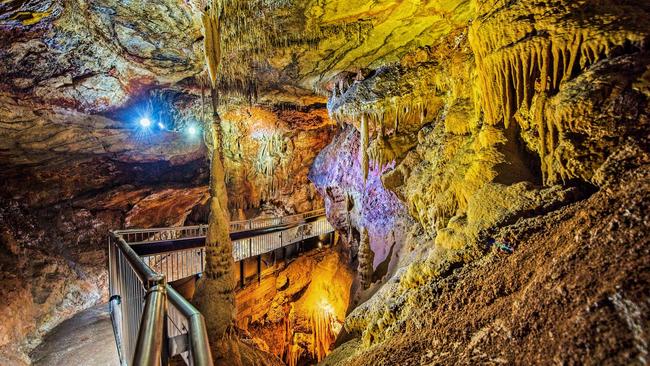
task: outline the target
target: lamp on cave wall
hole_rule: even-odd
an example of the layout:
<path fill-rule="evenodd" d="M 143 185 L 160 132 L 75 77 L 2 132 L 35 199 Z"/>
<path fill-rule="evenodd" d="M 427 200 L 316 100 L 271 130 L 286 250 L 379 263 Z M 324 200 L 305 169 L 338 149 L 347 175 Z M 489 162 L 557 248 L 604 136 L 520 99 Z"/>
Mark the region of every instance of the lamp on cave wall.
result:
<path fill-rule="evenodd" d="M 151 120 L 147 117 L 143 117 L 139 119 L 139 124 L 141 128 L 148 129 L 151 125 Z"/>
<path fill-rule="evenodd" d="M 198 135 L 199 131 L 198 127 L 194 125 L 190 125 L 186 130 L 187 135 L 192 138 L 196 137 Z"/>

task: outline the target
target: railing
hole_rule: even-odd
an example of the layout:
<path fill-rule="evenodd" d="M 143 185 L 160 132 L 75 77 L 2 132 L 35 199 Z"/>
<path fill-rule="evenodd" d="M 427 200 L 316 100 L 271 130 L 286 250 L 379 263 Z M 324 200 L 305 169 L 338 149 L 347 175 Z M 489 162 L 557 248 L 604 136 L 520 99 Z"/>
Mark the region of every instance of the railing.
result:
<path fill-rule="evenodd" d="M 169 345 L 169 353 L 173 356 L 179 354 L 183 359 L 187 365 L 213 365 L 208 342 L 208 337 L 202 314 L 188 302 L 170 286 L 168 286 L 168 302 L 167 324 L 168 336 L 170 340 Z"/>
<path fill-rule="evenodd" d="M 141 261 L 139 257 L 121 237 L 110 235 L 109 240 L 109 287 L 111 295 L 111 311 L 119 354 L 121 359 L 132 360 L 134 365 L 160 365 L 161 357 L 160 346 L 162 342 L 157 338 L 162 337 L 162 322 L 159 317 L 159 313 L 164 301 L 161 297 L 164 293 L 166 287 L 164 276 L 155 273 Z M 146 324 L 146 329 L 141 329 L 142 324 Z M 119 315 L 119 321 L 115 320 Z"/>
<path fill-rule="evenodd" d="M 207 232 L 207 225 L 187 226 L 189 227 L 124 230 L 111 232 L 109 239 L 109 282 L 111 297 L 111 313 L 119 354 L 123 364 L 140 365 L 160 366 L 170 357 L 180 355 L 187 365 L 207 366 L 212 364 L 207 335 L 202 315 L 167 283 L 202 273 L 205 266 L 205 254 L 204 239 Z M 233 256 L 236 261 L 266 253 L 312 237 L 323 235 L 333 231 L 333 227 L 326 221 L 323 209 L 279 218 L 250 220 L 233 222 L 230 227 L 233 233 L 240 233 L 249 230 L 255 234 L 264 229 L 262 234 L 245 238 L 233 240 Z M 155 246 L 162 242 L 187 242 L 191 243 L 183 249 L 162 250 Z M 150 254 L 137 255 L 135 248 L 141 253 L 146 252 L 140 250 L 149 248 Z"/>
<path fill-rule="evenodd" d="M 150 265 L 142 260 L 118 232 L 112 232 L 109 238 L 109 286 L 111 297 L 111 314 L 118 351 L 121 363 L 140 366 L 159 366 L 164 364 L 163 360 L 179 354 L 189 366 L 212 366 L 212 360 L 207 341 L 207 334 L 201 314 L 186 300 L 175 292 L 173 288 L 166 284 L 165 276 L 155 272 Z"/>
<path fill-rule="evenodd" d="M 323 217 L 318 220 L 312 222 L 306 223 L 278 232 L 274 232 L 253 237 L 235 240 L 233 242 L 233 256 L 235 261 L 239 261 L 251 257 L 270 252 L 300 241 L 332 232 L 333 228 L 329 222 Z"/>
<path fill-rule="evenodd" d="M 299 224 L 283 230 L 263 234 L 251 237 L 233 240 L 233 257 L 236 262 L 252 257 L 270 252 L 310 238 L 330 233 L 334 230 L 330 223 L 323 216 L 315 221 Z M 201 273 L 205 267 L 205 248 L 202 242 L 200 246 L 184 249 L 161 252 L 142 256 L 142 260 L 155 271 L 164 275 L 169 283 L 171 282 Z M 157 242 L 140 242 L 135 244 L 140 249 Z"/>
<path fill-rule="evenodd" d="M 231 233 L 276 226 L 287 224 L 291 224 L 315 217 L 322 216 L 326 213 L 324 209 L 320 209 L 303 213 L 273 218 L 261 218 L 239 221 L 234 221 L 230 223 L 230 227 Z"/>
<path fill-rule="evenodd" d="M 163 274 L 166 278 L 168 282 L 172 282 L 181 279 L 189 277 L 196 274 L 202 273 L 205 265 L 205 247 L 192 248 L 172 251 L 142 256 L 142 260 L 151 268 L 157 272 Z"/>
<path fill-rule="evenodd" d="M 205 237 L 207 233 L 207 225 L 197 225 L 195 226 L 137 229 L 120 230 L 119 232 L 126 242 L 132 245 L 146 242 L 166 240 Z M 237 221 L 230 222 L 230 233 L 236 233 L 249 230 L 268 228 L 276 226 L 293 224 L 316 217 L 323 216 L 325 213 L 324 208 L 303 213 L 273 218 L 261 218 Z"/>

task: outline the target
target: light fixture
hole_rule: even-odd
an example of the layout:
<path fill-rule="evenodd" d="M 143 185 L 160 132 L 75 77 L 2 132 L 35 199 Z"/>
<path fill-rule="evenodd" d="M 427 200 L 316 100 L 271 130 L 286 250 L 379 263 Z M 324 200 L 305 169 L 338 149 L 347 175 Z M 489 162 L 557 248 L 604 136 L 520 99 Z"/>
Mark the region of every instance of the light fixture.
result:
<path fill-rule="evenodd" d="M 149 118 L 145 117 L 144 117 L 139 120 L 139 123 L 142 128 L 146 128 L 150 127 L 151 123 L 151 120 Z"/>
<path fill-rule="evenodd" d="M 193 137 L 197 135 L 198 131 L 197 127 L 193 125 L 192 125 L 187 128 L 187 133 L 191 136 Z"/>
<path fill-rule="evenodd" d="M 158 122 L 158 125 L 159 129 L 164 130 L 166 129 L 165 125 L 161 122 Z"/>

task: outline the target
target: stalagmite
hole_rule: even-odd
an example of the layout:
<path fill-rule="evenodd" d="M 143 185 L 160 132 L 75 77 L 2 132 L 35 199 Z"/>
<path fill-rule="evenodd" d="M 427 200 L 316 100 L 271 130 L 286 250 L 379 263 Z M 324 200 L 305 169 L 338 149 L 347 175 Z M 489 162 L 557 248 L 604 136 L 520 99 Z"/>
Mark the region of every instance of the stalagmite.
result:
<path fill-rule="evenodd" d="M 361 236 L 359 248 L 358 259 L 358 271 L 360 275 L 360 283 L 364 289 L 368 288 L 372 282 L 374 255 L 375 255 L 370 246 L 370 241 L 367 229 L 364 227 L 361 231 Z"/>
<path fill-rule="evenodd" d="M 233 275 L 234 262 L 232 254 L 232 245 L 230 237 L 228 202 L 224 165 L 223 142 L 223 131 L 220 117 L 218 113 L 219 99 L 218 92 L 213 86 L 211 95 L 213 118 L 210 128 L 212 140 L 208 146 L 212 147 L 211 155 L 210 184 L 210 212 L 208 229 L 206 239 L 206 267 L 201 278 L 198 282 L 193 302 L 205 317 L 207 331 L 214 360 L 216 365 L 241 365 L 238 341 L 233 334 L 235 315 L 234 292 L 235 283 Z M 219 58 L 219 48 L 218 31 L 214 23 L 216 19 L 203 13 L 206 44 L 205 54 L 211 81 L 214 86 L 216 78 L 216 69 Z"/>
<path fill-rule="evenodd" d="M 237 365 L 241 364 L 237 342 L 230 333 L 234 322 L 234 288 L 232 246 L 229 233 L 229 218 L 223 163 L 220 157 L 221 142 L 217 136 L 212 154 L 211 171 L 211 185 L 210 215 L 206 243 L 206 267 L 202 277 L 197 286 L 194 302 L 197 307 L 205 317 L 212 351 L 216 364 L 227 365 Z"/>

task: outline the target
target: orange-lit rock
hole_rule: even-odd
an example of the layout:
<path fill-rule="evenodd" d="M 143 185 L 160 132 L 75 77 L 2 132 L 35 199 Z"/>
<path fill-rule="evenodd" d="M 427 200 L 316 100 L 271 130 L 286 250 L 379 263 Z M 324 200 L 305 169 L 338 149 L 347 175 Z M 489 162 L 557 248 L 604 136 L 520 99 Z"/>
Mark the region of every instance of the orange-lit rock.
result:
<path fill-rule="evenodd" d="M 206 205 L 209 197 L 207 186 L 188 189 L 176 189 L 172 188 L 152 193 L 141 200 L 130 210 L 125 220 L 125 226 L 129 228 L 169 227 L 182 226 L 186 221 L 192 210 L 198 206 Z"/>
<path fill-rule="evenodd" d="M 252 337 L 267 346 L 269 352 L 281 358 L 289 365 L 320 360 L 331 351 L 335 339 L 342 329 L 343 320 L 350 305 L 350 291 L 354 274 L 343 256 L 333 248 L 313 251 L 299 257 L 287 265 L 272 270 L 262 278 L 261 282 L 248 285 L 237 292 L 238 314 L 238 323 L 246 328 Z"/>
<path fill-rule="evenodd" d="M 234 213 L 245 214 L 246 210 L 260 208 L 264 202 L 278 208 L 277 214 L 309 211 L 321 207 L 320 199 L 313 186 L 306 177 L 310 167 L 318 152 L 329 143 L 334 133 L 333 124 L 324 108 L 317 106 L 278 106 L 270 108 L 258 106 L 248 107 L 231 107 L 222 112 L 227 187 L 232 194 L 228 204 Z"/>

